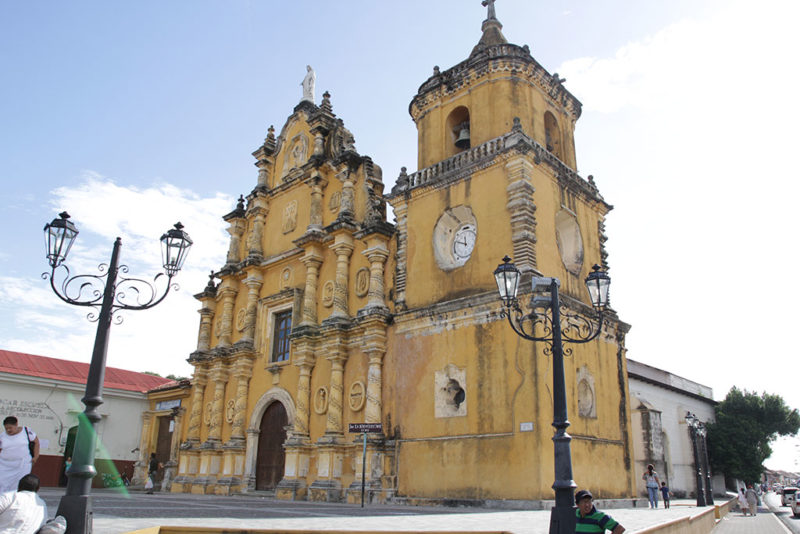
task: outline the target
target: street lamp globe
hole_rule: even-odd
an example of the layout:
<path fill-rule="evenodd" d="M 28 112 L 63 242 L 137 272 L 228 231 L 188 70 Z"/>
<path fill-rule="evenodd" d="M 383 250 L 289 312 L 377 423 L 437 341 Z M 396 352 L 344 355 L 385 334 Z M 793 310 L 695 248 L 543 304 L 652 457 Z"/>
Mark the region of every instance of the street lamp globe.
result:
<path fill-rule="evenodd" d="M 585 280 L 585 283 L 590 295 L 591 303 L 595 308 L 602 309 L 606 307 L 609 301 L 608 297 L 610 282 L 610 278 L 606 272 L 599 270 L 602 268 L 596 264 L 593 267 L 593 272 L 590 273 Z"/>
<path fill-rule="evenodd" d="M 168 276 L 172 277 L 181 269 L 190 248 L 193 242 L 187 233 L 182 230 L 184 226 L 178 221 L 174 227 L 161 236 L 163 266 Z"/>
<path fill-rule="evenodd" d="M 494 274 L 502 302 L 506 307 L 510 307 L 516 298 L 520 276 L 520 272 L 516 267 L 508 256 L 504 256 L 502 264 L 499 264 L 493 274 Z"/>
<path fill-rule="evenodd" d="M 58 217 L 44 227 L 44 235 L 48 261 L 52 268 L 56 268 L 64 262 L 76 237 L 79 233 L 75 225 L 69 220 L 70 216 L 66 211 L 60 213 Z"/>

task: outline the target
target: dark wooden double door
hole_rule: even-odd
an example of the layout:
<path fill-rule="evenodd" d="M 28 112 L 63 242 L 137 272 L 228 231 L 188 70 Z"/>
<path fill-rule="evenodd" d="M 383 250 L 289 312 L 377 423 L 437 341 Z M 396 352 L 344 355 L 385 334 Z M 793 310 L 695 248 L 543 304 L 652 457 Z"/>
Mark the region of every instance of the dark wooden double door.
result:
<path fill-rule="evenodd" d="M 284 406 L 279 402 L 274 402 L 266 408 L 261 420 L 256 463 L 256 490 L 273 490 L 282 478 L 284 473 L 285 453 L 283 447 L 287 435 L 286 430 L 288 419 Z"/>

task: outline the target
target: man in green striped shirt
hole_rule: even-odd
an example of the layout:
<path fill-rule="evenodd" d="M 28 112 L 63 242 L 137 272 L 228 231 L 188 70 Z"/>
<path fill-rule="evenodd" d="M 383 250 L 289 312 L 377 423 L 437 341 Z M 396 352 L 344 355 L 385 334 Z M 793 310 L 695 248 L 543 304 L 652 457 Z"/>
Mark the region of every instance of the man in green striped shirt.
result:
<path fill-rule="evenodd" d="M 576 516 L 576 533 L 604 533 L 608 530 L 615 534 L 621 534 L 626 530 L 621 525 L 608 515 L 601 512 L 597 511 L 593 504 L 593 495 L 587 490 L 579 490 L 575 496 L 575 501 L 577 505 Z"/>

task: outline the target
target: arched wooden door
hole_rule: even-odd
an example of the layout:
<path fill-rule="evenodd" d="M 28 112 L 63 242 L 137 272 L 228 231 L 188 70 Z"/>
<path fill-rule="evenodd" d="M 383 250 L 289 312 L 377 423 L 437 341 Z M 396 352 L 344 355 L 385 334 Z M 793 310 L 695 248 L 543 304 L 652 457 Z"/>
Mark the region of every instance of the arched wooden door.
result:
<path fill-rule="evenodd" d="M 287 435 L 285 430 L 289 420 L 284 406 L 279 402 L 273 402 L 266 409 L 261 420 L 256 463 L 256 490 L 269 490 L 274 489 L 283 476 L 285 455 L 283 445 Z"/>

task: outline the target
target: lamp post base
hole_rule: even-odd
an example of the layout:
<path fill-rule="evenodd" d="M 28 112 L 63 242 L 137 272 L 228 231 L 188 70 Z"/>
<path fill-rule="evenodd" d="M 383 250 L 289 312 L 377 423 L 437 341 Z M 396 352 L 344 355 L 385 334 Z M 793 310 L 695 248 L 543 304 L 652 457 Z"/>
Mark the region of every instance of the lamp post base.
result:
<path fill-rule="evenodd" d="M 552 507 L 551 512 L 550 525 L 549 534 L 571 534 L 575 533 L 576 523 L 575 507 Z"/>
<path fill-rule="evenodd" d="M 61 498 L 56 514 L 65 517 L 67 524 L 66 534 L 92 534 L 92 519 L 93 513 L 90 495 L 66 495 Z"/>

